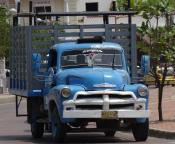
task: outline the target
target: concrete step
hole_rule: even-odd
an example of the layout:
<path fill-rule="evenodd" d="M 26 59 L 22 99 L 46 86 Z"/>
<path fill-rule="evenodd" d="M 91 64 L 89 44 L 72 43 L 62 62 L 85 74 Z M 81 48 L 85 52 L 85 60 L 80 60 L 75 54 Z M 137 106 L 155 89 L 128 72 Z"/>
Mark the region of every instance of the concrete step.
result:
<path fill-rule="evenodd" d="M 3 94 L 9 94 L 9 92 L 8 88 L 3 88 Z"/>
<path fill-rule="evenodd" d="M 15 102 L 15 96 L 13 95 L 4 94 L 0 94 L 0 104 L 8 103 Z"/>

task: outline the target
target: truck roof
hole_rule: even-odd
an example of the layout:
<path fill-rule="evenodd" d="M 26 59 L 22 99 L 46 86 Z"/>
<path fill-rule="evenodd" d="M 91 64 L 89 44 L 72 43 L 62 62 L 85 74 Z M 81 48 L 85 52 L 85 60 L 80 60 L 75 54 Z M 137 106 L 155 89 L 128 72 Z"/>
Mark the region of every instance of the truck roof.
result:
<path fill-rule="evenodd" d="M 75 42 L 67 42 L 65 43 L 56 44 L 52 47 L 57 50 L 60 54 L 61 53 L 65 51 L 80 49 L 84 49 L 97 48 L 113 48 L 119 50 L 117 51 L 122 51 L 123 49 L 119 44 L 110 42 L 94 43 L 83 43 L 79 44 Z"/>

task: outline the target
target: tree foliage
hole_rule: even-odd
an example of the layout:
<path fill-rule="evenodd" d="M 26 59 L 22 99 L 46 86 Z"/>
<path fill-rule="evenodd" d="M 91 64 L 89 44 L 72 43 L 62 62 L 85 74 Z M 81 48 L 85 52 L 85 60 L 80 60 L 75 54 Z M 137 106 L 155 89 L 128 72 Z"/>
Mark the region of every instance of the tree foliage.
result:
<path fill-rule="evenodd" d="M 10 26 L 8 20 L 8 10 L 4 7 L 0 6 L 0 58 L 4 58 L 5 57 L 7 58 L 9 54 L 10 40 Z"/>
<path fill-rule="evenodd" d="M 116 0 L 117 6 L 117 10 L 119 11 L 128 10 L 128 0 Z M 144 0 L 130 0 L 130 3 L 131 9 L 135 9 L 141 5 Z"/>
<path fill-rule="evenodd" d="M 140 36 L 140 43 L 139 45 L 141 50 L 148 53 L 151 57 L 152 59 L 151 72 L 153 76 L 154 76 L 159 87 L 159 101 L 158 106 L 159 116 L 159 120 L 161 121 L 163 120 L 162 109 L 162 101 L 163 89 L 166 76 L 167 72 L 167 67 L 174 62 L 175 57 L 174 52 L 175 54 L 175 27 L 172 21 L 172 14 L 171 14 L 175 9 L 175 4 L 174 0 L 146 0 L 139 3 L 141 4 L 134 7 L 134 8 L 139 11 L 139 13 L 145 21 L 143 21 L 141 27 L 137 29 Z M 164 66 L 163 77 L 161 81 L 159 77 L 156 70 L 157 66 L 160 66 L 160 64 L 163 68 Z M 160 27 L 159 23 L 161 17 L 165 20 L 165 25 Z M 153 19 L 155 23 L 153 25 Z"/>
<path fill-rule="evenodd" d="M 151 73 L 154 78 L 155 78 L 159 88 L 158 91 L 158 102 L 159 120 L 161 121 L 163 120 L 162 109 L 162 101 L 163 89 L 167 73 L 167 69 L 169 65 L 175 64 L 175 25 L 173 21 L 172 15 L 175 10 L 175 0 L 130 0 L 131 10 L 137 11 L 138 13 L 144 20 L 142 23 L 141 27 L 137 28 L 139 38 L 139 42 L 137 42 L 137 46 L 140 50 L 141 51 L 150 55 L 152 60 L 151 65 Z M 117 4 L 117 10 L 121 11 L 122 10 L 128 10 L 127 5 L 128 7 L 128 0 L 116 0 Z M 164 67 L 163 74 L 163 76 L 161 80 L 157 72 L 157 66 L 161 66 Z M 160 23 L 160 19 L 166 20 L 164 26 L 160 26 L 159 21 Z"/>
<path fill-rule="evenodd" d="M 117 10 L 119 11 L 123 11 L 127 9 L 128 3 L 127 4 L 128 0 L 116 0 L 117 6 Z"/>

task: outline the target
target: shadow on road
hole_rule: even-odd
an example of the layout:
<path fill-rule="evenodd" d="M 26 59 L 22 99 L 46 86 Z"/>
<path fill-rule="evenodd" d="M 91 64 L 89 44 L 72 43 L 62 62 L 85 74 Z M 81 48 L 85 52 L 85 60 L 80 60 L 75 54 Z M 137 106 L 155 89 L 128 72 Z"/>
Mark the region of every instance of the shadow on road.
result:
<path fill-rule="evenodd" d="M 150 124 L 154 124 L 165 123 L 175 123 L 175 119 L 171 119 L 173 120 L 166 120 L 160 121 L 158 120 L 154 121 L 150 121 Z"/>
<path fill-rule="evenodd" d="M 106 137 L 102 134 L 68 134 L 64 142 L 62 143 L 70 143 L 68 144 L 77 143 L 133 143 L 135 142 L 130 139 L 121 139 L 120 137 L 116 137 L 110 138 L 112 137 Z M 47 134 L 48 135 L 43 135 L 45 136 L 41 139 L 34 140 L 30 135 L 12 135 L 0 136 L 0 144 L 3 143 L 14 143 L 12 144 L 19 143 L 25 143 L 42 144 L 53 144 L 51 135 Z"/>

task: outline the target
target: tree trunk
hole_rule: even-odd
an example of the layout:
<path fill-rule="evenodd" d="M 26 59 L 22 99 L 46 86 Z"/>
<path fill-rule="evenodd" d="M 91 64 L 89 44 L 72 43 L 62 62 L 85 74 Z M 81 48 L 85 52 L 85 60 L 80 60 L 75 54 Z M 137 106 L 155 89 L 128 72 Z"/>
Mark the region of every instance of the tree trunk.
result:
<path fill-rule="evenodd" d="M 162 101 L 163 91 L 165 80 L 167 73 L 167 64 L 165 64 L 164 67 L 163 75 L 162 80 L 159 86 L 159 90 L 158 94 L 159 92 L 158 97 L 158 107 L 159 117 L 159 121 L 163 121 L 162 105 Z"/>
<path fill-rule="evenodd" d="M 162 82 L 159 86 L 158 91 L 158 111 L 159 117 L 159 121 L 163 121 L 162 107 L 162 99 L 163 91 Z"/>
<path fill-rule="evenodd" d="M 169 14 L 167 12 L 165 15 L 166 23 L 167 28 L 169 26 L 170 26 L 169 18 Z"/>

